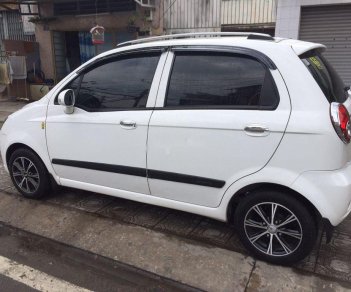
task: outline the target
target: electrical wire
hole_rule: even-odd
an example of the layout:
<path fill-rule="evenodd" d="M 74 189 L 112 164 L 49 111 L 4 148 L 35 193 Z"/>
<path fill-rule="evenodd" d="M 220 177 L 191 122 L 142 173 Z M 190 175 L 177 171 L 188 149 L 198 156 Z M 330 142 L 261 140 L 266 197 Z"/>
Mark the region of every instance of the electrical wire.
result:
<path fill-rule="evenodd" d="M 177 0 L 173 0 L 173 1 L 170 5 L 164 12 L 162 16 L 159 21 L 161 21 L 169 10 L 175 3 Z"/>

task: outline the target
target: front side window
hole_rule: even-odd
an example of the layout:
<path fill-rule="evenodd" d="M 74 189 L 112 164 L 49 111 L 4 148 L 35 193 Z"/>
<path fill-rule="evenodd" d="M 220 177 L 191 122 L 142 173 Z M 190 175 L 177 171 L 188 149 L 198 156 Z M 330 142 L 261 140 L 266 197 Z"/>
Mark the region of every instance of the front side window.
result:
<path fill-rule="evenodd" d="M 109 111 L 139 108 L 145 108 L 149 92 L 153 78 L 158 62 L 160 54 L 156 54 L 138 55 L 119 57 L 113 60 L 109 60 L 104 63 L 98 65 L 84 74 L 81 78 L 75 80 L 81 80 L 77 91 L 75 106 L 87 111 Z"/>
<path fill-rule="evenodd" d="M 165 107 L 193 107 L 220 108 L 224 107 L 251 108 L 269 108 L 276 107 L 279 101 L 276 88 L 272 77 L 268 69 L 262 64 L 256 60 L 245 56 L 229 54 L 218 53 L 181 52 L 176 54 L 172 70 L 165 102 Z"/>

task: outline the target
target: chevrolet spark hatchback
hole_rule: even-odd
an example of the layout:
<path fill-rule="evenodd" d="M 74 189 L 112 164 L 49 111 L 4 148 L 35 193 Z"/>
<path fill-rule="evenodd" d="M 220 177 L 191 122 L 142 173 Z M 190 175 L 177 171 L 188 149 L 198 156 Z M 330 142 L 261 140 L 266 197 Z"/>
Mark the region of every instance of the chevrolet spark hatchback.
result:
<path fill-rule="evenodd" d="M 194 213 L 233 223 L 244 245 L 257 257 L 274 263 L 289 264 L 305 257 L 313 247 L 321 218 L 329 226 L 336 226 L 350 213 L 351 205 L 350 99 L 346 88 L 338 75 L 323 56 L 324 46 L 319 44 L 276 38 L 258 34 L 212 33 L 165 36 L 129 42 L 94 58 L 67 76 L 42 99 L 25 107 L 8 118 L 1 131 L 1 151 L 3 160 L 15 186 L 25 197 L 38 198 L 48 193 L 51 180 L 61 185 L 105 194 Z"/>

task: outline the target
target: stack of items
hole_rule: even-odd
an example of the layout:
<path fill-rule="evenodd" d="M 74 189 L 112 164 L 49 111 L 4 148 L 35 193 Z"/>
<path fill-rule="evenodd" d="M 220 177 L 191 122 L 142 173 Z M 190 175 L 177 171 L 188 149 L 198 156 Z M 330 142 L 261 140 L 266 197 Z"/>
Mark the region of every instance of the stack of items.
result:
<path fill-rule="evenodd" d="M 24 84 L 25 92 L 25 98 L 17 98 L 20 99 L 28 100 L 27 89 L 27 85 L 26 81 L 27 77 L 26 56 L 9 56 L 9 62 L 13 72 L 12 75 L 12 79 L 15 80 L 23 80 Z M 18 93 L 18 81 L 16 81 L 16 93 Z"/>
<path fill-rule="evenodd" d="M 9 56 L 6 52 L 2 52 L 0 56 L 0 92 L 1 96 L 7 88 L 8 95 L 10 95 L 9 91 L 9 85 L 13 83 L 13 80 L 19 80 L 23 80 L 25 89 L 25 99 L 27 99 L 27 87 L 26 82 L 27 76 L 26 61 L 25 56 Z M 18 81 L 17 81 L 16 86 L 16 96 L 18 92 Z"/>
<path fill-rule="evenodd" d="M 12 82 L 12 77 L 13 71 L 10 63 L 8 59 L 8 57 L 6 53 L 1 51 L 0 60 L 0 95 L 1 97 L 4 93 L 6 89 Z"/>

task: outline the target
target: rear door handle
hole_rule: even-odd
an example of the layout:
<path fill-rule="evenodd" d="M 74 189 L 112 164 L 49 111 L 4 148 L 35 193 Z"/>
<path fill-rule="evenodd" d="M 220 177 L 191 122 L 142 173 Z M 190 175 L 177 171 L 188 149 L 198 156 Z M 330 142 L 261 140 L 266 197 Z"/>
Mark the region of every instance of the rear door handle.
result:
<path fill-rule="evenodd" d="M 266 127 L 259 125 L 249 125 L 244 128 L 244 132 L 245 131 L 247 135 L 254 136 L 265 136 L 269 135 L 269 129 Z"/>
<path fill-rule="evenodd" d="M 136 127 L 136 123 L 135 121 L 127 120 L 121 120 L 120 122 L 120 126 L 124 129 L 135 129 Z"/>

